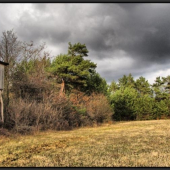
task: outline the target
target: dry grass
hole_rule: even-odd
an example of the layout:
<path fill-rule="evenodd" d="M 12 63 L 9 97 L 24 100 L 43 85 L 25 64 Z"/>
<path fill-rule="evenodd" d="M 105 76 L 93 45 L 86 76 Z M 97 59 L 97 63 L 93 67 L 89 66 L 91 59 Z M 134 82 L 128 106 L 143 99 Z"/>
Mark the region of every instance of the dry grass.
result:
<path fill-rule="evenodd" d="M 0 167 L 17 167 L 15 166 L 23 167 L 50 167 L 48 166 L 57 167 L 125 167 L 163 167 L 170 166 L 170 120 L 154 120 L 152 121 L 121 122 L 112 124 L 106 124 L 99 127 L 83 128 L 71 131 L 52 131 L 40 132 L 34 135 L 6 137 L 0 136 Z"/>

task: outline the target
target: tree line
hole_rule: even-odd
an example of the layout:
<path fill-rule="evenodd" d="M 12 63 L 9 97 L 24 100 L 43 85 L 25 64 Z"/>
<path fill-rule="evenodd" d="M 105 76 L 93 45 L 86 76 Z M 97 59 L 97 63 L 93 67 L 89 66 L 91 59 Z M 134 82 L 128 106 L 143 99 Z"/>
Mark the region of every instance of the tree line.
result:
<path fill-rule="evenodd" d="M 141 76 L 135 81 L 131 74 L 127 75 L 129 76 L 125 75 L 119 79 L 118 83 L 117 84 L 114 80 L 109 87 L 109 95 L 111 107 L 112 107 L 115 113 L 113 117 L 114 117 L 115 120 L 145 120 L 158 119 L 169 118 L 170 114 L 170 80 L 170 76 L 164 77 L 157 77 L 155 81 L 152 85 L 148 83 L 148 80 Z"/>
<path fill-rule="evenodd" d="M 170 106 L 169 98 L 170 90 L 170 76 L 164 77 L 157 77 L 154 84 L 150 85 L 146 79 L 142 76 L 135 81 L 131 74 L 122 76 L 117 83 L 114 80 L 109 86 L 105 79 L 100 76 L 96 71 L 97 64 L 89 60 L 88 59 L 88 50 L 85 44 L 77 43 L 74 44 L 68 43 L 68 51 L 64 54 L 57 55 L 52 59 L 49 53 L 46 51 L 45 44 L 35 45 L 34 42 L 23 42 L 19 40 L 16 34 L 13 30 L 9 31 L 4 31 L 0 40 L 0 60 L 9 63 L 9 66 L 5 67 L 5 83 L 3 92 L 4 106 L 4 115 L 5 121 L 1 126 L 13 131 L 22 133 L 31 132 L 36 130 L 57 129 L 55 130 L 71 129 L 76 127 L 87 126 L 112 121 L 137 120 L 159 119 L 164 118 L 169 118 Z"/>

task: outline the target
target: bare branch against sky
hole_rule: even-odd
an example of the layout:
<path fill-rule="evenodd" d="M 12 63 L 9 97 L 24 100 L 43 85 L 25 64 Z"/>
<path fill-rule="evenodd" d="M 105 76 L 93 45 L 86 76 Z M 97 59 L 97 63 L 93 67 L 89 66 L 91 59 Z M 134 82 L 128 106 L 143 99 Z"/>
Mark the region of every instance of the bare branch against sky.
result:
<path fill-rule="evenodd" d="M 167 76 L 170 72 L 170 4 L 160 3 L 111 3 L 112 4 L 104 3 L 69 3 L 65 4 L 59 3 L 43 3 L 33 4 L 29 3 L 23 4 L 15 3 L 8 4 L 0 3 L 0 32 L 13 29 L 21 40 L 26 41 L 32 40 L 36 43 L 46 42 L 49 51 L 51 51 L 51 55 L 55 56 L 61 53 L 67 53 L 68 42 L 75 43 L 79 42 L 84 44 L 85 43 L 89 51 L 89 59 L 98 64 L 97 70 L 107 81 L 109 83 L 113 80 L 117 81 L 117 79 L 122 77 L 125 74 L 131 73 L 136 78 L 143 75 L 151 84 L 155 80 L 156 76 Z"/>

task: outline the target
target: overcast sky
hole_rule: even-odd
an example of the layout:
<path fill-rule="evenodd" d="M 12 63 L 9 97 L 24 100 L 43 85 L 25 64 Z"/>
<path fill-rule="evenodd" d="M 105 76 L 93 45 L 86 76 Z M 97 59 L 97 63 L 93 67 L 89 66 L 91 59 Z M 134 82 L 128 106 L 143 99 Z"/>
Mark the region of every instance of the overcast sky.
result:
<path fill-rule="evenodd" d="M 75 43 L 79 42 L 86 45 L 89 52 L 89 59 L 95 63 L 97 63 L 97 72 L 110 83 L 113 80 L 117 81 L 120 78 L 125 74 L 127 75 L 131 73 L 135 79 L 143 76 L 151 83 L 153 83 L 157 76 L 165 76 L 170 75 L 170 4 L 162 3 L 110 3 L 40 3 L 36 4 L 26 3 L 7 3 L 9 4 L 0 3 L 0 35 L 4 31 L 13 29 L 16 33 L 19 39 L 23 41 L 33 41 L 37 44 L 41 44 L 42 42 L 46 42 L 47 50 L 51 52 L 51 56 L 56 56 L 62 53 L 67 53 L 68 46 L 68 42 Z"/>

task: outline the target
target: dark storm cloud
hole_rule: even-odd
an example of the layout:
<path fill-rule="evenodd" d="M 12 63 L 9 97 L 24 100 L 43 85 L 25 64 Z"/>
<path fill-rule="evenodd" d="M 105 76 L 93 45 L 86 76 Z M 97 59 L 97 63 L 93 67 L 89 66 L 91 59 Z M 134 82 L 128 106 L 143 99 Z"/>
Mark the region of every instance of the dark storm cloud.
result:
<path fill-rule="evenodd" d="M 149 72 L 152 73 L 158 70 L 168 69 L 169 67 L 170 45 L 170 4 L 145 3 L 113 3 L 109 4 L 91 3 L 70 3 L 66 4 L 58 3 L 42 3 L 40 4 L 26 4 L 15 5 L 13 4 L 0 6 L 0 11 L 2 14 L 0 18 L 1 30 L 7 30 L 12 24 L 15 31 L 16 31 L 20 39 L 27 41 L 33 40 L 35 43 L 46 42 L 47 46 L 53 50 L 53 54 L 57 55 L 61 53 L 67 53 L 68 42 L 75 43 L 79 42 L 85 44 L 89 51 L 89 58 L 98 65 L 97 71 L 109 81 L 120 78 L 125 74 L 131 73 L 137 77 Z M 10 9 L 11 15 L 9 16 L 6 11 Z"/>
<path fill-rule="evenodd" d="M 142 4 L 140 3 L 131 3 L 129 6 L 129 3 L 117 3 L 120 7 L 128 11 L 131 10 L 132 10 L 136 7 Z"/>
<path fill-rule="evenodd" d="M 170 49 L 170 40 L 169 35 L 170 37 L 170 32 L 168 31 L 164 32 L 163 30 L 155 32 L 157 33 L 146 32 L 143 36 L 139 37 L 139 39 L 129 43 L 130 44 L 124 44 L 120 45 L 120 48 L 124 49 L 124 50 L 129 52 L 132 56 L 143 59 L 144 60 L 148 60 L 148 62 L 162 62 L 162 63 L 166 62 L 167 59 L 169 59 Z"/>
<path fill-rule="evenodd" d="M 19 21 L 18 32 L 19 36 L 24 37 L 24 39 L 29 40 L 33 40 L 36 42 L 40 41 L 41 40 L 48 40 L 52 43 L 59 43 L 67 40 L 70 34 L 70 31 L 62 27 L 60 23 L 60 20 L 54 20 L 56 19 L 55 16 L 51 15 L 47 15 L 42 13 L 38 13 L 37 11 L 37 15 L 32 15 L 28 12 L 25 12 L 22 16 Z M 43 6 L 44 9 L 46 7 L 44 6 Z M 42 7 L 42 5 L 40 6 Z"/>
<path fill-rule="evenodd" d="M 30 30 L 29 26 L 30 28 L 34 24 L 33 31 L 37 33 L 27 36 L 30 38 L 32 37 L 36 39 L 42 38 L 43 34 L 47 39 L 50 39 L 48 35 L 55 38 L 51 39 L 53 43 L 66 42 L 66 38 L 67 39 L 72 42 L 77 42 L 86 43 L 90 49 L 98 52 L 103 50 L 107 51 L 112 49 L 113 44 L 112 44 L 114 37 L 114 27 L 118 26 L 111 25 L 117 22 L 115 17 L 111 16 L 116 12 L 119 12 L 119 6 L 115 4 L 107 5 L 103 4 L 82 4 L 84 5 L 78 4 L 44 4 L 34 4 L 33 7 L 37 13 L 42 14 L 39 19 L 38 16 L 34 16 L 36 20 L 26 13 L 24 17 L 23 15 L 20 22 L 20 30 L 24 35 L 26 30 Z M 48 17 L 45 15 L 52 11 Z M 56 37 L 57 31 L 60 37 Z M 54 14 L 58 12 L 60 16 Z M 43 25 L 43 27 L 40 26 Z"/>
<path fill-rule="evenodd" d="M 170 29 L 169 31 L 170 24 L 169 20 L 170 12 L 170 6 L 168 3 L 168 7 L 163 8 L 162 4 L 141 4 L 143 5 L 138 5 L 127 12 L 128 16 L 125 22 L 122 26 L 126 26 L 125 29 L 126 29 L 125 34 L 123 29 L 120 29 L 118 34 L 119 34 L 123 33 L 124 39 L 124 40 L 120 42 L 121 43 L 116 46 L 116 48 L 120 48 L 131 54 L 132 57 L 135 57 L 140 60 L 148 60 L 148 62 L 152 61 L 153 62 L 167 62 L 165 61 L 169 58 L 170 50 Z M 126 7 L 129 5 L 125 5 Z"/>
<path fill-rule="evenodd" d="M 105 47 L 112 47 L 112 52 L 117 49 L 125 50 L 132 57 L 134 57 L 139 60 L 145 60 L 158 62 L 162 62 L 166 60 L 168 55 L 170 51 L 169 44 L 169 20 L 167 16 L 170 16 L 170 10 L 162 8 L 159 8 L 159 4 L 155 7 L 151 4 L 132 5 L 133 9 L 130 4 L 121 5 L 121 7 L 124 6 L 125 12 L 121 15 L 117 15 L 117 20 L 112 17 L 116 14 L 112 13 L 110 15 L 110 22 L 114 22 L 116 20 L 120 27 L 116 28 L 114 23 L 109 25 L 109 29 L 110 27 L 114 33 L 109 38 L 113 40 L 110 43 L 106 45 L 106 41 L 108 40 L 107 33 L 109 32 L 105 32 L 103 27 L 100 32 L 104 41 L 97 41 L 95 46 L 100 46 L 104 48 L 100 51 L 105 51 L 109 50 Z M 99 44 L 104 44 L 102 46 Z M 106 12 L 101 12 L 104 13 Z"/>
<path fill-rule="evenodd" d="M 114 33 L 113 38 L 111 49 L 109 53 L 103 49 L 102 52 L 104 54 L 104 52 L 110 55 L 111 58 L 115 57 L 122 57 L 119 55 L 113 54 L 113 52 L 119 49 L 125 51 L 127 55 L 134 60 L 132 67 L 126 68 L 124 67 L 124 63 L 119 63 L 119 68 L 116 70 L 114 70 L 114 63 L 112 64 L 113 68 L 109 70 L 104 70 L 100 73 L 106 77 L 109 82 L 113 76 L 116 81 L 125 74 L 132 73 L 136 77 L 143 75 L 147 72 L 153 73 L 159 70 L 168 69 L 170 65 L 165 65 L 166 63 L 170 63 L 170 32 L 169 27 L 170 29 L 170 23 L 169 19 L 170 15 L 170 5 L 166 6 L 162 4 L 136 4 L 131 6 L 131 4 L 122 4 L 118 6 L 125 10 L 124 11 L 119 19 L 118 15 L 118 21 L 119 27 L 113 29 Z M 156 64 L 160 64 L 160 67 L 157 67 Z M 101 59 L 103 56 L 107 55 L 101 55 Z M 156 65 L 153 67 L 151 66 Z"/>

